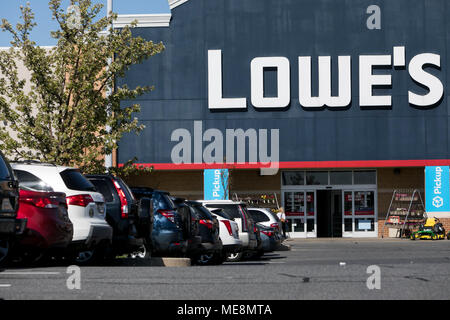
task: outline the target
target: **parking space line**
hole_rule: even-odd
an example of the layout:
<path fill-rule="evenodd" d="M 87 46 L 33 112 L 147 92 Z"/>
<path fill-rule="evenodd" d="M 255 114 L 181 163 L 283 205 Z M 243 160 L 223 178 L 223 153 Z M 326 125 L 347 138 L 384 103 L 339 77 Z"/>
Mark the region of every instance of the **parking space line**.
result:
<path fill-rule="evenodd" d="M 59 272 L 1 272 L 0 275 L 57 275 L 62 274 Z"/>
<path fill-rule="evenodd" d="M 0 284 L 0 288 L 7 288 L 11 287 L 11 284 Z"/>

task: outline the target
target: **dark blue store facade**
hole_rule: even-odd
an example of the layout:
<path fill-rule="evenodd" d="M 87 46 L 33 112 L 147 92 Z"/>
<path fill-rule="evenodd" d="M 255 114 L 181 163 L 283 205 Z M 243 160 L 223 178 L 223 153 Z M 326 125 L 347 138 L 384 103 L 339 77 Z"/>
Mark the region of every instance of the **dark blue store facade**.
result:
<path fill-rule="evenodd" d="M 185 186 L 176 185 L 175 193 L 200 197 L 201 187 L 190 181 L 189 175 L 200 177 L 204 168 L 228 168 L 242 175 L 251 172 L 252 190 L 245 184 L 232 186 L 238 192 L 274 191 L 278 203 L 288 214 L 292 237 L 368 237 L 379 236 L 393 190 L 397 188 L 423 189 L 423 170 L 426 165 L 450 165 L 449 147 L 450 133 L 447 87 L 450 24 L 447 18 L 450 4 L 445 0 L 397 0 L 393 1 L 349 0 L 169 0 L 172 15 L 166 26 L 141 26 L 133 30 L 134 35 L 156 42 L 162 41 L 166 48 L 164 52 L 132 68 L 117 84 L 131 86 L 154 85 L 156 89 L 140 98 L 141 112 L 136 116 L 146 127 L 139 135 L 127 134 L 120 142 L 116 158 L 119 164 L 137 156 L 138 163 L 154 167 L 160 181 L 176 173 Z M 279 168 L 270 179 L 259 170 L 270 160 Z M 244 144 L 239 145 L 238 134 L 243 134 Z"/>

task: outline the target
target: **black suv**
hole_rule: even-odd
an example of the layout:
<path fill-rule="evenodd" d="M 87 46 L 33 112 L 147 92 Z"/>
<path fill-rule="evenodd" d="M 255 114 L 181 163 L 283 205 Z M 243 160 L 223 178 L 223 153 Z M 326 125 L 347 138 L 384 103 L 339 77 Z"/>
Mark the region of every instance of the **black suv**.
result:
<path fill-rule="evenodd" d="M 213 264 L 222 264 L 226 258 L 222 251 L 223 247 L 222 242 L 219 237 L 219 221 L 213 216 L 209 210 L 204 207 L 201 203 L 194 201 L 187 201 L 182 198 L 171 198 L 180 210 L 184 207 L 189 209 L 193 226 L 192 229 L 192 239 L 199 237 L 200 241 L 191 240 L 190 243 L 187 254 L 191 259 L 194 264 L 204 265 Z"/>
<path fill-rule="evenodd" d="M 0 151 L 0 264 L 5 263 L 9 255 L 10 249 L 15 240 L 15 237 L 23 233 L 26 226 L 26 219 L 17 219 L 17 214 L 19 206 L 19 184 L 13 173 L 13 171 L 9 164 Z"/>
<path fill-rule="evenodd" d="M 170 197 L 168 192 L 145 187 L 131 187 L 132 192 L 137 199 L 144 197 L 148 197 L 152 199 L 153 206 L 154 220 L 152 236 L 153 252 L 155 255 L 178 256 L 185 256 L 187 252 L 189 241 L 192 237 L 192 220 L 188 210 L 179 210 Z"/>
<path fill-rule="evenodd" d="M 152 247 L 152 243 L 151 239 L 153 226 L 153 211 L 151 199 L 147 198 L 143 198 L 138 201 L 134 196 L 131 190 L 123 180 L 110 174 L 102 175 L 85 175 L 95 187 L 105 198 L 106 211 L 106 215 L 105 219 L 113 229 L 112 250 L 109 257 L 125 254 L 129 254 L 133 257 L 147 258 L 151 255 Z"/>

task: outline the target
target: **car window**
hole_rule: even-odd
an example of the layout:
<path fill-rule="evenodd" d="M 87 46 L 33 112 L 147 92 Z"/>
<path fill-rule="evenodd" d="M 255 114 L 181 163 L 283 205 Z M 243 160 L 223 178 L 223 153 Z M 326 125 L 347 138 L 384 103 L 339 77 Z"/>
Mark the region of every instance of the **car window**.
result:
<path fill-rule="evenodd" d="M 223 209 L 217 208 L 215 209 L 219 209 L 221 210 L 217 210 L 213 212 L 211 212 L 215 215 L 225 218 L 225 219 L 234 220 L 234 218 L 227 214 Z"/>
<path fill-rule="evenodd" d="M 133 194 L 134 197 L 139 200 L 140 199 L 143 197 L 153 198 L 153 191 L 151 190 L 146 189 L 142 188 L 137 188 L 133 187 L 135 188 L 131 188 L 131 190 Z"/>
<path fill-rule="evenodd" d="M 50 186 L 40 179 L 34 175 L 26 171 L 20 170 L 14 170 L 14 172 L 16 176 L 19 181 L 19 187 L 23 189 L 29 189 L 37 191 L 52 192 L 53 192 L 53 190 Z"/>
<path fill-rule="evenodd" d="M 154 192 L 152 197 L 153 201 L 153 206 L 154 204 L 155 209 L 170 210 L 175 210 L 176 208 L 175 204 L 173 202 L 167 194 L 160 192 Z"/>
<path fill-rule="evenodd" d="M 84 176 L 77 170 L 75 169 L 68 169 L 70 170 L 65 170 L 62 172 L 60 174 L 67 188 L 72 190 L 87 191 L 96 191 L 96 190 L 93 184 Z"/>
<path fill-rule="evenodd" d="M 277 214 L 273 212 L 270 210 L 268 210 L 268 211 L 273 218 L 277 221 L 280 222 L 280 220 L 277 215 Z"/>
<path fill-rule="evenodd" d="M 9 165 L 0 152 L 0 179 L 3 180 L 9 180 L 13 178 L 12 173 L 12 172 Z"/>
<path fill-rule="evenodd" d="M 196 212 L 199 217 L 199 218 L 204 219 L 212 220 L 212 216 L 210 212 L 204 207 L 200 206 L 193 206 Z"/>
<path fill-rule="evenodd" d="M 267 215 L 262 212 L 258 210 L 248 210 L 249 213 L 252 218 L 256 223 L 261 222 L 265 222 L 270 221 L 270 219 Z"/>
<path fill-rule="evenodd" d="M 239 210 L 239 206 L 236 204 L 206 204 L 205 206 L 208 208 L 220 208 L 224 210 L 227 215 L 234 219 L 235 218 L 242 218 Z"/>
<path fill-rule="evenodd" d="M 100 179 L 90 179 L 90 182 L 94 185 L 98 192 L 100 192 L 104 197 L 106 202 L 114 202 L 114 198 L 112 192 L 111 187 L 107 182 L 106 180 Z"/>

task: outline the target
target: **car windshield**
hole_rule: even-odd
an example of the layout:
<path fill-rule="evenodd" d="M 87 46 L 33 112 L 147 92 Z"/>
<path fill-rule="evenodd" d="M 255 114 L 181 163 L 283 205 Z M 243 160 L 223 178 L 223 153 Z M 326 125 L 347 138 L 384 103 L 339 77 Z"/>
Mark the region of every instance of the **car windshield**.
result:
<path fill-rule="evenodd" d="M 7 163 L 4 158 L 2 154 L 0 154 L 0 179 L 3 180 L 9 180 L 13 178 L 11 172 L 9 165 Z"/>
<path fill-rule="evenodd" d="M 213 209 L 215 208 L 210 209 L 215 211 L 212 211 L 211 211 L 213 214 L 224 218 L 230 220 L 234 220 L 234 218 L 227 214 L 223 209 L 217 208 L 216 209 L 216 210 Z"/>
<path fill-rule="evenodd" d="M 102 179 L 90 179 L 90 182 L 96 187 L 97 191 L 101 193 L 104 197 L 106 202 L 113 202 L 114 200 L 113 195 L 110 188 L 108 186 L 107 181 L 106 181 Z"/>
<path fill-rule="evenodd" d="M 37 191 L 52 192 L 53 190 L 50 186 L 40 179 L 34 175 L 26 171 L 20 170 L 14 170 L 14 172 L 17 177 L 19 181 L 19 187 L 22 189 L 32 190 Z"/>
<path fill-rule="evenodd" d="M 77 170 L 75 169 L 68 169 L 70 170 L 65 170 L 62 172 L 60 174 L 67 188 L 72 190 L 87 191 L 96 191 L 96 189 L 94 185 L 84 176 Z"/>
<path fill-rule="evenodd" d="M 212 216 L 210 212 L 205 207 L 196 205 L 197 206 L 193 206 L 193 207 L 195 210 L 200 219 L 205 219 L 212 220 Z"/>
<path fill-rule="evenodd" d="M 269 213 L 276 221 L 280 222 L 280 220 L 277 215 L 277 214 L 268 209 L 266 212 L 270 212 Z"/>
<path fill-rule="evenodd" d="M 153 204 L 156 209 L 169 210 L 175 210 L 176 208 L 175 204 L 173 202 L 168 195 L 168 194 L 160 192 L 154 192 L 153 195 L 152 200 L 153 198 Z"/>
<path fill-rule="evenodd" d="M 220 208 L 230 217 L 234 219 L 235 218 L 242 218 L 241 215 L 239 208 L 239 205 L 235 204 L 206 204 L 205 206 L 208 208 Z"/>
<path fill-rule="evenodd" d="M 263 212 L 262 212 L 258 210 L 250 210 L 252 209 L 248 210 L 252 218 L 256 223 L 261 222 L 265 222 L 270 221 L 269 217 Z"/>

